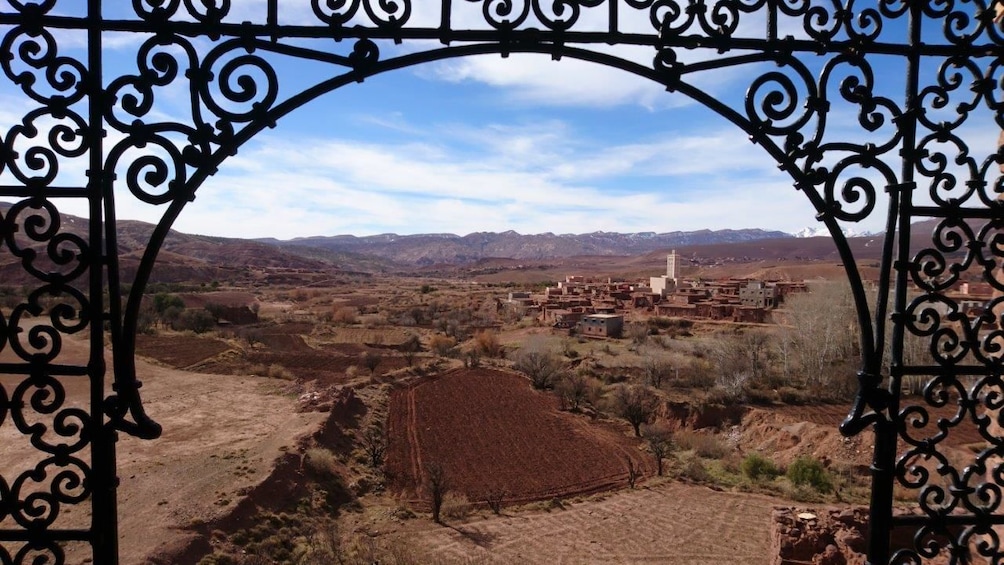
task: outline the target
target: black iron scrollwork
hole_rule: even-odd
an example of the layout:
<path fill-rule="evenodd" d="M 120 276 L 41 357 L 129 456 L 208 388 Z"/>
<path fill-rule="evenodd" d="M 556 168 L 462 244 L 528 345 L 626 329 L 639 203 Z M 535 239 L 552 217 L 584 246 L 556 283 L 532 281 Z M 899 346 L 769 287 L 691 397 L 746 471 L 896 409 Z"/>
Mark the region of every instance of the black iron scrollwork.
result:
<path fill-rule="evenodd" d="M 328 0 L 310 0 L 312 9 L 318 20 L 334 28 L 340 28 L 352 22 L 357 16 L 361 7 L 368 19 L 368 24 L 384 29 L 398 29 L 408 23 L 412 12 L 411 0 L 346 0 L 342 1 Z"/>

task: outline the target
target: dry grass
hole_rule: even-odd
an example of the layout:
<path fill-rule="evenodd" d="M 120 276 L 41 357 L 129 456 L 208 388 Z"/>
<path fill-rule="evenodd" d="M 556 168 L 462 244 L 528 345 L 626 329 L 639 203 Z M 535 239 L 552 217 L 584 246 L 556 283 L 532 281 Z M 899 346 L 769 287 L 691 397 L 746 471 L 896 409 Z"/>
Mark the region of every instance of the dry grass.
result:
<path fill-rule="evenodd" d="M 326 476 L 328 477 L 337 475 L 338 463 L 337 458 L 333 452 L 324 448 L 310 448 L 305 452 L 303 462 L 305 467 L 314 473 L 320 476 Z"/>
<path fill-rule="evenodd" d="M 463 521 L 471 514 L 473 507 L 469 500 L 464 494 L 456 492 L 449 492 L 445 494 L 441 511 L 442 515 L 445 519 Z"/>
<path fill-rule="evenodd" d="M 693 451 L 697 456 L 709 459 L 721 459 L 727 454 L 729 450 L 727 445 L 719 438 L 712 434 L 701 433 L 690 430 L 681 430 L 674 435 L 674 440 L 681 451 Z"/>

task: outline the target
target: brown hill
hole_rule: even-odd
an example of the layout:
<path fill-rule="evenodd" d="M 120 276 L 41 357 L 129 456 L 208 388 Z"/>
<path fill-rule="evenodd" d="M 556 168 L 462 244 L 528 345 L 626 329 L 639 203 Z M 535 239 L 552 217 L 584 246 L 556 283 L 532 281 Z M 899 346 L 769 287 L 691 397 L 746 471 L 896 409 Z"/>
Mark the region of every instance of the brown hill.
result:
<path fill-rule="evenodd" d="M 292 251 L 276 246 L 250 240 L 186 234 L 172 230 L 166 239 L 156 261 L 151 280 L 162 283 L 228 281 L 250 284 L 288 281 L 300 284 L 344 274 L 374 272 L 394 268 L 388 261 L 344 253 L 322 252 L 308 248 Z M 154 228 L 153 224 L 137 221 L 119 220 L 117 233 L 122 280 L 127 283 L 133 279 Z M 4 253 L 0 258 L 0 276 L 5 284 L 30 284 L 38 282 L 24 272 L 19 258 Z M 60 219 L 59 232 L 76 235 L 87 241 L 88 220 L 65 214 Z M 67 268 L 49 264 L 44 243 L 31 242 L 22 236 L 18 238 L 19 245 L 35 249 L 40 257 L 39 268 L 64 272 Z M 6 216 L 12 205 L 8 203 L 0 203 L 0 213 Z"/>
<path fill-rule="evenodd" d="M 236 239 L 170 232 L 159 255 L 151 280 L 164 283 L 224 281 L 248 285 L 320 283 L 343 274 L 388 273 L 475 277 L 481 280 L 538 282 L 561 279 L 568 274 L 580 273 L 595 276 L 649 277 L 665 271 L 665 255 L 674 248 L 684 257 L 687 276 L 754 276 L 772 278 L 828 278 L 842 271 L 835 245 L 829 237 L 796 238 L 783 233 L 758 230 L 703 230 L 695 232 L 645 233 L 626 234 L 612 233 L 523 235 L 510 231 L 499 234 L 482 232 L 460 236 L 449 234 L 393 235 L 364 237 L 342 236 L 285 241 Z M 120 220 L 117 228 L 123 281 L 132 281 L 154 226 L 143 222 Z M 879 235 L 847 238 L 855 258 L 866 274 L 878 266 L 883 240 Z M 33 282 L 22 270 L 19 258 L 6 254 L 0 261 L 0 277 L 10 285 Z M 60 231 L 85 237 L 88 221 L 64 214 Z M 920 245 L 927 243 L 936 223 L 928 221 L 914 224 Z M 12 205 L 0 202 L 0 213 L 6 213 Z M 43 257 L 44 245 L 33 244 Z"/>

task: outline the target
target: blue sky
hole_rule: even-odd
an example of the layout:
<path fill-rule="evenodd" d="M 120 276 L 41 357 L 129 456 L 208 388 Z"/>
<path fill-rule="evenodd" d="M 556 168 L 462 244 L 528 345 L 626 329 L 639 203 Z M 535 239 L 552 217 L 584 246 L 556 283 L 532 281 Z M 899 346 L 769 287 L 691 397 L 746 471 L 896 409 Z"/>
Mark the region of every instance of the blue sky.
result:
<path fill-rule="evenodd" d="M 313 235 L 498 231 L 577 233 L 596 231 L 640 232 L 758 227 L 793 232 L 816 224 L 814 210 L 763 150 L 749 142 L 743 132 L 692 100 L 625 72 L 569 59 L 558 61 L 539 55 L 490 56 L 450 60 L 396 71 L 336 90 L 300 109 L 247 144 L 204 184 L 174 226 L 183 232 L 228 236 L 288 238 Z M 751 66 L 701 76 L 698 85 L 716 96 L 739 103 L 751 77 L 769 67 Z M 283 89 L 280 99 L 316 79 L 334 75 L 334 68 L 275 59 Z M 109 37 L 107 62 L 112 73 L 135 73 L 135 50 L 142 37 Z M 176 85 L 159 92 L 154 115 L 183 120 L 187 103 L 184 90 Z M 125 193 L 117 196 L 119 217 L 156 221 L 163 208 L 140 203 Z M 834 108 L 830 135 L 863 139 L 848 106 Z M 901 64 L 892 58 L 874 62 L 888 93 L 902 92 Z M 1 90 L 0 124 L 19 122 L 25 102 L 7 87 Z M 261 19 L 263 1 L 236 2 L 232 19 Z M 283 3 L 285 22 L 309 21 L 308 2 Z M 479 23 L 478 5 L 458 1 L 455 22 Z M 651 60 L 650 49 L 605 47 L 606 51 L 639 61 Z M 971 134 L 988 148 L 998 133 L 988 119 Z M 853 230 L 881 230 L 884 214 L 879 210 Z M 385 45 L 384 57 L 437 45 Z M 434 19 L 434 12 L 420 12 L 435 3 L 416 4 L 415 24 Z M 60 36 L 61 49 L 73 54 L 80 37 Z M 83 215 L 84 203 L 66 203 L 62 210 Z M 64 176 L 80 175 L 82 167 L 64 166 Z M 698 60 L 716 55 L 696 52 L 683 55 Z M 596 12 L 583 21 L 605 25 Z M 624 20 L 642 30 L 647 22 Z"/>

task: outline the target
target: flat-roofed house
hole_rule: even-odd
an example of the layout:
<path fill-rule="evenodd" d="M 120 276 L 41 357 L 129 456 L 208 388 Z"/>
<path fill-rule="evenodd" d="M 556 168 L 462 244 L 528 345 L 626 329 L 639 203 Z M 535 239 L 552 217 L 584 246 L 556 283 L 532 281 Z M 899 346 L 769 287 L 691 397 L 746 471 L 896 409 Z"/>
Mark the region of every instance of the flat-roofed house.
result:
<path fill-rule="evenodd" d="M 579 335 L 590 337 L 620 337 L 623 332 L 624 316 L 617 314 L 590 314 L 592 315 L 583 316 L 577 325 Z"/>

